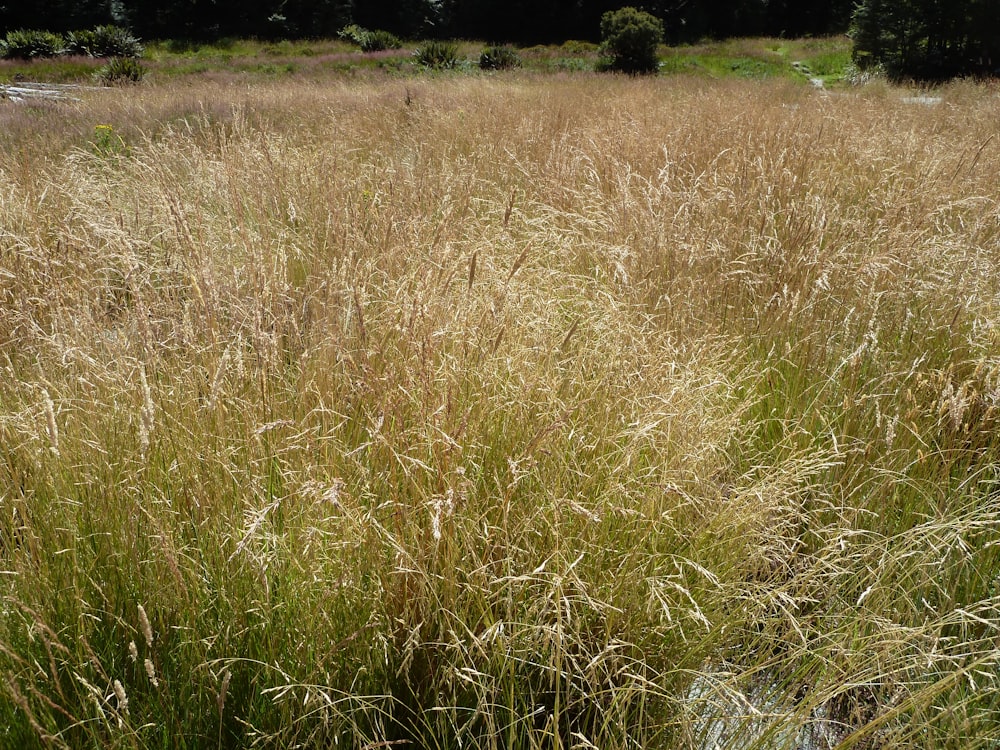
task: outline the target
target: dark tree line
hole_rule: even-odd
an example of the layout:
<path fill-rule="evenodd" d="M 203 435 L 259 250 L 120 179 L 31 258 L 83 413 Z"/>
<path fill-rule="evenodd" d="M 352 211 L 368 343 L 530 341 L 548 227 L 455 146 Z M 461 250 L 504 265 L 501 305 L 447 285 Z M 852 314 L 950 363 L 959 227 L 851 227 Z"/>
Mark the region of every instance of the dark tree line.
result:
<path fill-rule="evenodd" d="M 854 56 L 860 67 L 883 66 L 890 76 L 924 79 L 942 79 L 965 74 L 996 75 L 1000 70 L 1000 0 L 864 0 L 855 12 L 852 33 L 855 45 Z"/>
<path fill-rule="evenodd" d="M 798 36 L 843 32 L 847 29 L 855 0 L 652 0 L 643 3 L 626 0 L 31 0 L 0 0 L 0 32 L 21 28 L 42 28 L 62 32 L 108 23 L 125 24 L 143 38 L 180 38 L 205 39 L 228 36 L 285 37 L 330 37 L 348 23 L 390 31 L 404 38 L 466 38 L 520 44 L 556 43 L 571 39 L 597 41 L 603 14 L 627 4 L 635 5 L 663 19 L 668 42 L 694 41 L 708 37 L 720 38 L 753 35 Z"/>
<path fill-rule="evenodd" d="M 175 38 L 197 40 L 242 36 L 265 38 L 304 37 L 331 37 L 350 22 L 371 29 L 383 29 L 404 38 L 464 38 L 524 45 L 561 42 L 570 39 L 598 41 L 602 14 L 632 4 L 662 20 L 668 44 L 738 36 L 803 36 L 850 32 L 855 41 L 855 58 L 860 66 L 880 66 L 895 77 L 940 78 L 963 74 L 996 74 L 1000 68 L 1000 0 L 650 0 L 636 2 L 632 0 L 0 0 L 0 34 L 21 27 L 63 32 L 111 23 L 127 26 L 144 39 Z"/>

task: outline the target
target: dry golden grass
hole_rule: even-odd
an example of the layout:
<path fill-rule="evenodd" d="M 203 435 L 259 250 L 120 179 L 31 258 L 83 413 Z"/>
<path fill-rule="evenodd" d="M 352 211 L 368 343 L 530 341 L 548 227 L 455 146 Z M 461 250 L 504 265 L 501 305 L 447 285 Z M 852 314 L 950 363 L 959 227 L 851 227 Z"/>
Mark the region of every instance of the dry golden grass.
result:
<path fill-rule="evenodd" d="M 9 742 L 28 747 L 266 746 L 555 747 L 991 747 L 997 743 L 998 481 L 1000 154 L 996 90 L 962 83 L 943 90 L 939 106 L 911 105 L 887 87 L 831 96 L 795 85 L 523 75 L 234 86 L 206 83 L 84 93 L 83 102 L 0 108 L 0 513 L 2 721 Z"/>

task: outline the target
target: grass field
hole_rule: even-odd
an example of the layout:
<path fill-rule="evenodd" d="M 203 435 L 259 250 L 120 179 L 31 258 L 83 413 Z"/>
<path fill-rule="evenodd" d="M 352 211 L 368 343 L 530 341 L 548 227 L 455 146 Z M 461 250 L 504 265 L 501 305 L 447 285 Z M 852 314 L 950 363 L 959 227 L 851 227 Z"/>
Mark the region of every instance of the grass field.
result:
<path fill-rule="evenodd" d="M 354 44 L 338 40 L 263 41 L 240 39 L 224 39 L 214 43 L 155 41 L 147 43 L 142 62 L 151 81 L 158 83 L 176 79 L 252 82 L 271 80 L 324 80 L 333 75 L 404 77 L 422 72 L 413 52 L 426 42 L 408 41 L 399 49 L 364 54 Z M 662 74 L 678 73 L 711 79 L 744 79 L 783 78 L 802 82 L 811 77 L 836 87 L 849 69 L 851 42 L 846 36 L 798 39 L 753 38 L 659 47 Z M 91 83 L 99 78 L 100 69 L 106 61 L 83 57 L 30 60 L 0 60 L 0 83 L 20 78 L 35 81 Z M 600 56 L 597 44 L 572 40 L 560 45 L 543 45 L 517 49 L 524 69 L 531 72 L 593 72 Z M 486 44 L 474 41 L 456 41 L 458 69 L 463 72 L 478 70 L 479 57 Z"/>
<path fill-rule="evenodd" d="M 485 77 L 186 80 L 79 93 L 83 101 L 0 106 L 0 744 L 11 747 L 170 748 L 995 748 L 1000 741 L 1000 443 L 1000 198 L 997 88 L 953 83 L 936 106 L 913 104 L 883 84 L 832 96 L 790 80 L 753 81 L 526 73 Z"/>

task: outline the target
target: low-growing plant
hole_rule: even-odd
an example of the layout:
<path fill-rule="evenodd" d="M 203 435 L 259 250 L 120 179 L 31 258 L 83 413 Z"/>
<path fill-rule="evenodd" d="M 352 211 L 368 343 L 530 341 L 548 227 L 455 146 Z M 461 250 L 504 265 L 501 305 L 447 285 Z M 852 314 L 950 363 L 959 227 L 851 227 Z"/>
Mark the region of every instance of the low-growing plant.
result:
<path fill-rule="evenodd" d="M 390 32 L 382 30 L 376 30 L 368 32 L 362 40 L 360 45 L 363 52 L 373 52 L 394 49 L 400 49 L 402 46 L 402 41 L 395 35 Z"/>
<path fill-rule="evenodd" d="M 99 71 L 98 76 L 101 83 L 106 86 L 137 83 L 142 81 L 146 74 L 146 69 L 137 59 L 130 57 L 115 57 L 110 60 L 108 64 Z"/>
<path fill-rule="evenodd" d="M 356 24 L 351 24 L 342 28 L 338 33 L 338 37 L 359 46 L 363 52 L 373 52 L 391 49 L 398 49 L 402 47 L 402 42 L 395 34 L 381 29 L 369 30 Z"/>
<path fill-rule="evenodd" d="M 581 55 L 592 54 L 598 49 L 598 45 L 592 42 L 580 40 L 575 40 L 571 39 L 564 42 L 560 48 L 563 53 L 573 55 Z"/>
<path fill-rule="evenodd" d="M 61 35 L 46 31 L 38 30 L 26 30 L 22 29 L 8 32 L 4 41 L 3 56 L 7 59 L 31 59 L 53 57 L 63 53 L 65 46 L 65 41 Z"/>
<path fill-rule="evenodd" d="M 124 140 L 114 129 L 112 125 L 106 124 L 95 125 L 91 147 L 92 153 L 103 158 L 127 154 L 128 148 Z"/>
<path fill-rule="evenodd" d="M 136 58 L 142 56 L 144 49 L 139 39 L 132 34 L 128 29 L 113 25 L 104 25 L 88 30 L 80 30 L 71 32 L 66 36 L 65 52 L 69 54 L 112 58 L 116 57 L 125 58 Z"/>
<path fill-rule="evenodd" d="M 887 77 L 884 67 L 876 64 L 865 67 L 861 67 L 852 61 L 845 66 L 843 71 L 842 78 L 845 82 L 852 86 L 864 86 L 876 81 Z"/>
<path fill-rule="evenodd" d="M 431 41 L 416 50 L 413 55 L 419 65 L 436 70 L 453 69 L 459 64 L 458 47 L 454 43 L 439 41 Z"/>
<path fill-rule="evenodd" d="M 96 56 L 94 52 L 96 45 L 97 35 L 94 30 L 78 30 L 67 33 L 65 41 L 65 52 L 70 55 L 91 56 Z"/>
<path fill-rule="evenodd" d="M 654 72 L 658 69 L 657 46 L 663 41 L 663 25 L 658 17 L 632 7 L 628 6 L 615 11 L 609 11 L 602 16 L 601 27 L 602 44 L 601 48 L 602 58 L 598 65 L 599 69 L 625 72 L 633 75 Z"/>
<path fill-rule="evenodd" d="M 522 62 L 520 56 L 514 48 L 509 45 L 494 45 L 484 49 L 480 56 L 479 63 L 479 67 L 484 70 L 502 70 L 522 67 Z"/>
<path fill-rule="evenodd" d="M 350 42 L 359 46 L 363 46 L 365 40 L 370 33 L 367 29 L 356 24 L 349 24 L 340 29 L 337 35 L 342 40 Z"/>
<path fill-rule="evenodd" d="M 140 40 L 127 29 L 119 26 L 111 25 L 103 25 L 95 28 L 92 33 L 94 37 L 92 54 L 96 57 L 129 58 L 137 58 L 142 56 L 144 49 Z"/>

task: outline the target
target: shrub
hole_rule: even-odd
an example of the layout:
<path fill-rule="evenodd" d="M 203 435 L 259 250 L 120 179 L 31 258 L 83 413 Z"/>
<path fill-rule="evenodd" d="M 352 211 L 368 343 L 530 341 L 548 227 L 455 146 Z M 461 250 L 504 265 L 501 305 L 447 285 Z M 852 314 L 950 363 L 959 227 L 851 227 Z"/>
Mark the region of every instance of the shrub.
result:
<path fill-rule="evenodd" d="M 6 59 L 31 59 L 57 56 L 63 52 L 65 48 L 64 40 L 60 35 L 45 31 L 33 30 L 18 30 L 7 32 L 3 52 Z"/>
<path fill-rule="evenodd" d="M 129 153 L 129 149 L 123 138 L 115 132 L 112 125 L 102 124 L 94 127 L 94 135 L 91 147 L 93 153 L 98 156 L 104 158 L 126 155 Z"/>
<path fill-rule="evenodd" d="M 94 46 L 92 54 L 96 57 L 127 58 L 137 58 L 142 56 L 144 50 L 140 40 L 127 29 L 122 27 L 111 25 L 97 26 L 93 31 L 94 37 Z"/>
<path fill-rule="evenodd" d="M 71 32 L 67 35 L 65 49 L 66 53 L 93 57 L 124 58 L 134 58 L 141 57 L 144 51 L 141 42 L 127 29 L 112 25 L 104 25 L 91 30 L 83 30 Z"/>
<path fill-rule="evenodd" d="M 571 39 L 564 42 L 560 48 L 561 52 L 568 55 L 584 55 L 592 53 L 597 49 L 597 45 L 591 42 Z"/>
<path fill-rule="evenodd" d="M 381 30 L 371 31 L 356 24 L 351 24 L 342 28 L 338 33 L 338 37 L 359 46 L 363 52 L 372 52 L 390 49 L 398 49 L 402 47 L 402 42 L 397 36 L 387 31 Z"/>
<path fill-rule="evenodd" d="M 414 56 L 419 64 L 428 68 L 437 69 L 453 69 L 458 65 L 459 61 L 457 45 L 447 42 L 433 41 L 425 44 L 414 52 Z"/>
<path fill-rule="evenodd" d="M 622 71 L 633 75 L 654 72 L 658 69 L 657 47 L 663 38 L 663 24 L 657 17 L 633 7 L 624 7 L 616 11 L 609 11 L 602 16 L 601 27 L 602 42 L 601 49 L 602 58 L 598 65 L 599 69 Z"/>
<path fill-rule="evenodd" d="M 372 52 L 393 49 L 398 49 L 402 47 L 402 41 L 395 35 L 389 32 L 382 30 L 376 30 L 367 33 L 360 45 L 363 52 Z"/>
<path fill-rule="evenodd" d="M 114 57 L 97 74 L 100 82 L 106 86 L 137 83 L 143 80 L 147 70 L 137 59 L 130 57 Z"/>
<path fill-rule="evenodd" d="M 70 32 L 66 35 L 65 52 L 72 55 L 90 56 L 94 56 L 93 50 L 95 49 L 97 36 L 95 30 L 80 30 Z"/>
<path fill-rule="evenodd" d="M 350 42 L 359 46 L 363 46 L 365 40 L 370 33 L 368 30 L 356 24 L 350 24 L 340 29 L 337 36 L 342 40 Z"/>
<path fill-rule="evenodd" d="M 494 45 L 483 50 L 480 56 L 479 67 L 484 70 L 501 70 L 521 67 L 522 62 L 520 56 L 513 48 L 508 45 Z"/>

